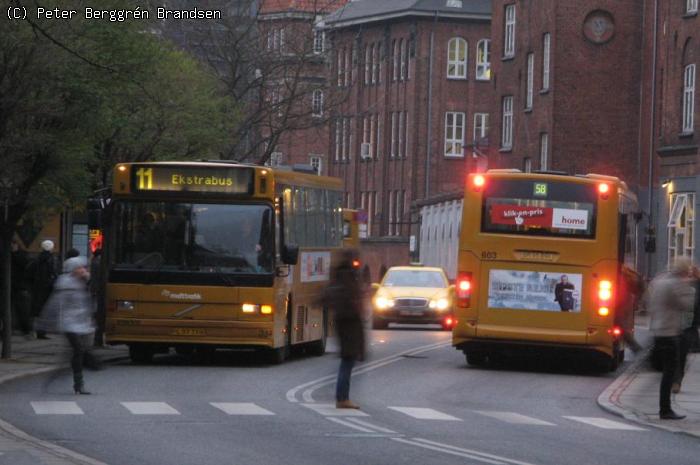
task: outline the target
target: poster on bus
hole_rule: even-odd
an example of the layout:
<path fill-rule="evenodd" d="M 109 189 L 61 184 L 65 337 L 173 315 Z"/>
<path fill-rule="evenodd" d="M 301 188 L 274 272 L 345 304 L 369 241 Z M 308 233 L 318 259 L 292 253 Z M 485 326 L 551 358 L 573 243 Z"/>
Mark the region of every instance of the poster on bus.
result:
<path fill-rule="evenodd" d="M 527 310 L 562 312 L 581 312 L 581 302 L 582 274 L 552 271 L 516 270 L 492 269 L 489 274 L 488 308 L 520 309 Z"/>

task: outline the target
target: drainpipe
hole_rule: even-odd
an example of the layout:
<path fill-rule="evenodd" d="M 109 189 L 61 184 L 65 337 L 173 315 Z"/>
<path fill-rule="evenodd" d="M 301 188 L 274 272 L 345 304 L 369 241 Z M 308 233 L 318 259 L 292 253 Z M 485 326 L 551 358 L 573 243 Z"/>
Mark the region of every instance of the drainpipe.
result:
<path fill-rule="evenodd" d="M 657 46 L 658 20 L 659 0 L 655 0 L 654 5 L 654 19 L 653 42 L 652 77 L 651 101 L 650 122 L 649 149 L 648 172 L 648 215 L 647 238 L 651 235 L 653 224 L 653 179 L 655 127 L 656 91 Z M 647 275 L 650 275 L 652 267 L 652 253 L 647 253 Z"/>
<path fill-rule="evenodd" d="M 430 159 L 431 155 L 432 133 L 432 93 L 433 71 L 434 36 L 436 26 L 438 17 L 438 12 L 437 9 L 434 13 L 434 21 L 430 36 L 429 57 L 428 84 L 428 100 L 427 123 L 426 159 L 425 164 L 425 171 L 426 175 L 425 182 L 425 198 L 427 199 L 430 195 Z"/>

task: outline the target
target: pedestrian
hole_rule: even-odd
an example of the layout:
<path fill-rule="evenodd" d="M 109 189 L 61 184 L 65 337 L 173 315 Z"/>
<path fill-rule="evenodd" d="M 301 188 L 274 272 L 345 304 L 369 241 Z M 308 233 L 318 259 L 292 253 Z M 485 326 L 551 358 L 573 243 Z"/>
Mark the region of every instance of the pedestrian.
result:
<path fill-rule="evenodd" d="M 340 261 L 333 271 L 330 283 L 324 293 L 324 304 L 334 312 L 335 329 L 340 343 L 340 355 L 341 359 L 336 386 L 336 408 L 343 409 L 359 409 L 360 407 L 349 399 L 350 380 L 353 367 L 356 361 L 364 359 L 365 351 L 365 338 L 363 324 L 363 288 L 358 271 L 359 263 L 357 250 L 351 249 L 346 249 L 341 252 Z"/>
<path fill-rule="evenodd" d="M 41 243 L 42 250 L 37 259 L 30 263 L 27 271 L 29 280 L 31 281 L 31 313 L 34 318 L 38 316 L 51 293 L 54 282 L 57 276 L 57 262 L 53 253 L 54 247 L 54 243 L 50 240 L 46 240 Z M 38 339 L 49 339 L 44 331 L 38 330 L 36 333 Z"/>
<path fill-rule="evenodd" d="M 560 278 L 560 282 L 556 284 L 555 289 L 555 301 L 559 303 L 560 310 L 564 312 L 568 312 L 574 308 L 574 300 L 573 295 L 575 288 L 573 284 L 568 281 L 568 276 L 563 274 Z"/>
<path fill-rule="evenodd" d="M 27 274 L 28 258 L 26 252 L 20 248 L 17 242 L 13 241 L 11 245 L 11 307 L 14 315 L 14 319 L 17 323 L 17 327 L 26 338 L 32 338 L 32 331 L 29 286 L 27 279 Z"/>
<path fill-rule="evenodd" d="M 71 364 L 74 382 L 73 387 L 75 394 L 91 394 L 84 389 L 83 366 L 85 358 L 93 358 L 90 349 L 85 343 L 85 337 L 94 331 L 91 299 L 87 289 L 89 274 L 85 257 L 78 256 L 66 260 L 63 265 L 64 273 L 59 276 L 55 283 L 54 288 L 41 313 L 35 322 L 36 329 L 48 332 L 65 334 L 72 349 Z"/>
<path fill-rule="evenodd" d="M 687 356 L 692 347 L 697 343 L 698 335 L 698 319 L 696 315 L 699 309 L 698 300 L 700 296 L 698 289 L 700 281 L 700 271 L 697 267 L 693 267 L 692 274 L 693 282 L 693 286 L 696 292 L 693 306 L 685 310 L 681 317 L 681 333 L 679 343 L 679 361 L 675 377 L 671 389 L 673 393 L 679 393 L 685 373 L 687 361 Z"/>
<path fill-rule="evenodd" d="M 70 248 L 66 253 L 65 259 L 67 259 L 79 256 L 80 254 L 79 250 L 78 250 L 75 248 Z"/>
<path fill-rule="evenodd" d="M 671 407 L 671 395 L 672 385 L 679 369 L 680 355 L 680 343 L 684 314 L 692 311 L 695 299 L 695 290 L 692 278 L 692 261 L 686 257 L 678 257 L 672 265 L 669 272 L 658 276 L 651 283 L 649 289 L 649 308 L 651 312 L 651 322 L 650 326 L 655 338 L 655 345 L 664 370 L 661 381 L 659 402 L 660 408 L 659 414 L 661 419 L 678 420 L 686 417 L 673 411 Z"/>

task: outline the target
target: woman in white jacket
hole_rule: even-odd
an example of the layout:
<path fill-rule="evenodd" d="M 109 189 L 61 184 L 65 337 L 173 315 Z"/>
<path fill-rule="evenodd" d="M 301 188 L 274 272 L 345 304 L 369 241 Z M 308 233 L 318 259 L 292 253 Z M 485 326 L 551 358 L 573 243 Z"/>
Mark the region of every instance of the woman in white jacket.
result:
<path fill-rule="evenodd" d="M 65 334 L 73 350 L 71 365 L 73 373 L 75 394 L 91 394 L 84 389 L 83 368 L 84 357 L 89 350 L 84 343 L 84 336 L 94 331 L 91 298 L 87 289 L 89 274 L 87 267 L 87 262 L 84 257 L 78 256 L 66 260 L 63 265 L 63 272 L 54 283 L 53 291 L 35 324 L 37 330 Z"/>

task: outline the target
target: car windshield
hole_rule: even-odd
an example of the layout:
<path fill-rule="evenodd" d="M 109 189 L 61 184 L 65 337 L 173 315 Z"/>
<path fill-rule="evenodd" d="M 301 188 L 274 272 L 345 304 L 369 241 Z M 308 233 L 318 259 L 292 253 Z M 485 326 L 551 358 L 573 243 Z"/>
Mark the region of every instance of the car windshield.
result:
<path fill-rule="evenodd" d="M 250 273 L 271 273 L 273 269 L 274 246 L 272 228 L 272 209 L 266 205 L 198 204 L 193 203 L 124 201 L 116 205 L 116 223 L 114 242 L 113 266 L 125 269 L 185 270 L 199 272 Z"/>
<path fill-rule="evenodd" d="M 448 286 L 445 279 L 441 273 L 437 271 L 419 270 L 389 270 L 382 284 L 387 287 L 417 287 L 440 288 Z"/>

